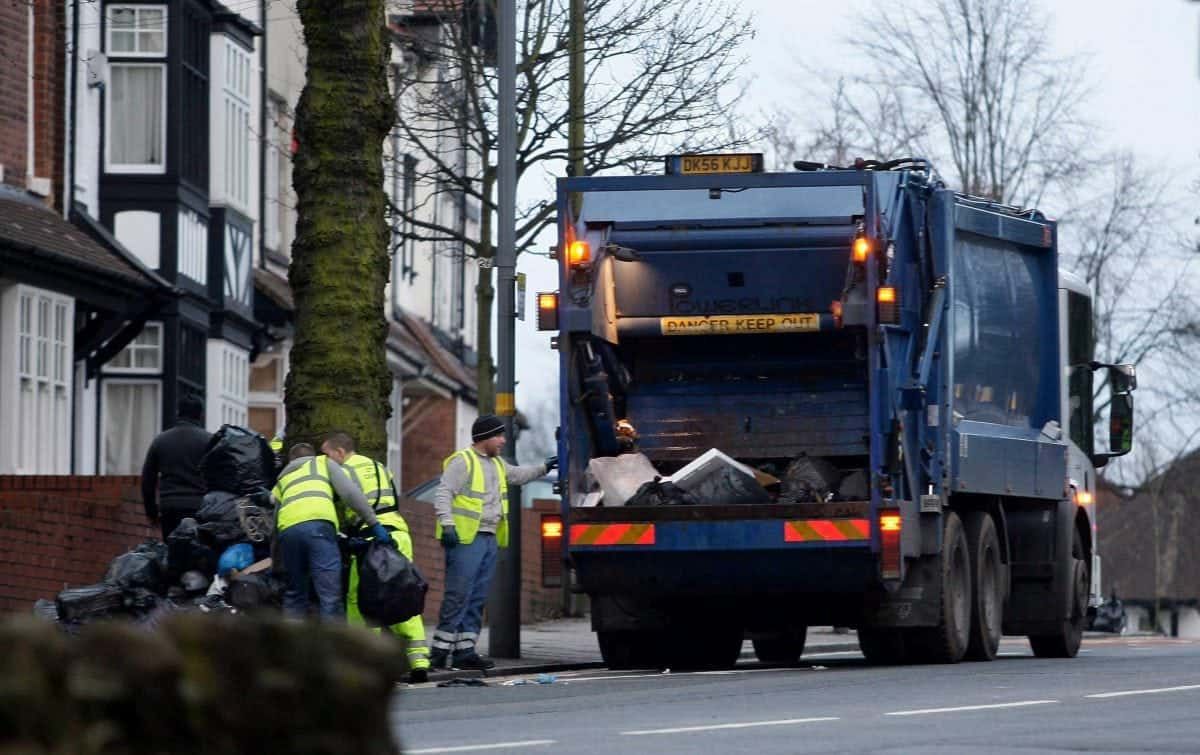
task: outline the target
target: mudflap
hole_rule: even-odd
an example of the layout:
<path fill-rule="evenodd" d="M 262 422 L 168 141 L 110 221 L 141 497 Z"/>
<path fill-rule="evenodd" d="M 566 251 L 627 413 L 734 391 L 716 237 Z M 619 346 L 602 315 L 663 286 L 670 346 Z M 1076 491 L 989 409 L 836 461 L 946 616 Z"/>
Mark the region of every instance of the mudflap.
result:
<path fill-rule="evenodd" d="M 941 588 L 939 555 L 908 559 L 906 576 L 900 586 L 891 588 L 884 586 L 867 592 L 864 596 L 862 625 L 874 627 L 926 627 L 938 625 L 940 611 L 940 592 Z"/>

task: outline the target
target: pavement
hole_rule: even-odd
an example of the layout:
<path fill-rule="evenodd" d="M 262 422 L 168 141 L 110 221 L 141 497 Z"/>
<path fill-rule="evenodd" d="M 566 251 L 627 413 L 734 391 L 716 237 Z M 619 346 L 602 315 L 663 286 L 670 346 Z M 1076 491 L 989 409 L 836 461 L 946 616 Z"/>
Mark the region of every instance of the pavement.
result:
<path fill-rule="evenodd" d="M 995 662 L 885 667 L 869 666 L 857 651 L 816 650 L 797 666 L 775 667 L 744 661 L 731 670 L 711 672 L 617 672 L 591 669 L 559 672 L 549 684 L 508 684 L 496 678 L 483 688 L 409 687 L 396 696 L 391 711 L 393 730 L 408 755 L 481 752 L 574 755 L 603 752 L 671 754 L 714 753 L 782 754 L 852 752 L 924 755 L 1066 753 L 1200 752 L 1200 641 L 1145 636 L 1088 636 L 1077 659 L 1037 659 L 1024 638 L 1005 638 Z M 571 625 L 546 632 L 562 637 L 579 631 Z M 542 632 L 530 629 L 529 640 Z"/>
<path fill-rule="evenodd" d="M 489 654 L 489 633 L 486 627 L 481 630 L 478 647 L 483 655 L 495 661 L 496 667 L 488 672 L 451 670 L 431 671 L 430 684 L 457 678 L 486 677 L 502 677 L 605 667 L 589 619 L 585 617 L 560 619 L 521 626 L 521 659 L 495 657 Z M 808 631 L 804 655 L 825 652 L 857 651 L 858 647 L 856 636 L 852 629 L 837 634 L 832 627 L 811 627 Z M 751 642 L 743 644 L 742 661 L 755 661 Z M 434 627 L 426 626 L 426 637 L 432 637 Z"/>

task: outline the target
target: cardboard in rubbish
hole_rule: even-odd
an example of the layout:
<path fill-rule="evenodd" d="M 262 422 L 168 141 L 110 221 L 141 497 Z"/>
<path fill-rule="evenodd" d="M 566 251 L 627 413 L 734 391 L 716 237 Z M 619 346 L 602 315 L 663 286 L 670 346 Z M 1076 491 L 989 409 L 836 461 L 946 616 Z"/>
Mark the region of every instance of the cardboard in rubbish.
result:
<path fill-rule="evenodd" d="M 588 478 L 598 485 L 603 494 L 603 506 L 623 506 L 638 490 L 644 484 L 653 480 L 660 475 L 646 456 L 640 452 L 612 457 L 597 457 L 590 460 L 587 469 Z"/>
<path fill-rule="evenodd" d="M 766 485 L 778 483 L 778 479 L 739 462 L 717 449 L 712 448 L 668 478 L 664 478 L 693 495 L 703 503 L 713 505 L 766 503 L 771 500 L 765 489 Z"/>

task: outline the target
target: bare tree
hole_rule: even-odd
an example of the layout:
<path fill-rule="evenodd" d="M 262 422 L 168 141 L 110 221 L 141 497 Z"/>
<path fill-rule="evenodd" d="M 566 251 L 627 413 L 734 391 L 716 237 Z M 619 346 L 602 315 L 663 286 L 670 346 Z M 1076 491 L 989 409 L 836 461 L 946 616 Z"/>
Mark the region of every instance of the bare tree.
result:
<path fill-rule="evenodd" d="M 1200 393 L 1188 364 L 1197 341 L 1200 312 L 1192 295 L 1196 281 L 1192 270 L 1195 256 L 1173 232 L 1175 214 L 1165 198 L 1167 187 L 1161 170 L 1140 168 L 1130 153 L 1114 155 L 1093 181 L 1069 193 L 1071 209 L 1061 219 L 1068 242 L 1062 250 L 1063 264 L 1085 280 L 1093 292 L 1097 359 L 1104 362 L 1143 364 L 1154 362 L 1158 379 L 1142 387 L 1142 394 L 1155 397 L 1152 419 L 1168 416 L 1188 405 L 1200 406 Z M 1095 395 L 1097 409 L 1102 412 L 1108 406 L 1107 373 L 1100 373 Z"/>
<path fill-rule="evenodd" d="M 1172 230 L 1178 219 L 1161 172 L 1139 167 L 1131 155 L 1109 153 L 1082 114 L 1089 88 L 1080 59 L 1053 54 L 1047 16 L 1034 0 L 903 0 L 898 4 L 873 8 L 854 25 L 859 32 L 845 43 L 857 68 L 807 77 L 828 82 L 822 119 L 808 123 L 810 158 L 846 166 L 857 156 L 885 159 L 906 156 L 929 157 L 949 184 L 968 193 L 1019 206 L 1050 205 L 1059 219 L 1062 264 L 1082 276 L 1093 290 L 1098 359 L 1153 367 L 1153 381 L 1143 381 L 1140 426 L 1168 429 L 1158 423 L 1187 406 L 1200 407 L 1200 392 L 1185 365 L 1200 333 L 1200 312 L 1193 302 L 1192 254 Z M 1101 372 L 1094 388 L 1101 416 L 1108 405 L 1107 374 Z M 802 144 L 805 140 L 794 130 L 773 144 Z M 1139 475 L 1129 464 L 1106 468 L 1104 473 Z M 799 118 L 783 116 L 771 123 L 803 123 Z"/>
<path fill-rule="evenodd" d="M 586 124 L 585 170 L 590 174 L 613 169 L 643 171 L 670 151 L 732 148 L 747 141 L 729 117 L 741 94 L 735 85 L 741 45 L 753 36 L 748 22 L 722 0 L 585 0 Z M 416 153 L 416 181 L 426 189 L 421 202 L 393 208 L 404 242 L 431 242 L 451 254 L 464 254 L 480 262 L 477 302 L 478 395 L 480 411 L 491 411 L 495 405 L 491 345 L 493 289 L 490 261 L 493 255 L 496 179 L 496 75 L 476 34 L 477 26 L 460 24 L 460 2 L 429 3 L 446 10 L 432 14 L 433 23 L 404 30 L 413 57 L 420 61 L 397 81 L 396 94 L 405 118 L 399 126 L 401 140 Z M 567 158 L 568 99 L 568 0 L 532 0 L 519 4 L 517 79 L 517 179 L 522 185 L 564 172 Z M 529 250 L 539 233 L 555 221 L 555 206 L 546 198 L 518 208 L 516 243 L 518 253 Z M 481 210 L 477 232 L 457 218 L 436 217 L 428 208 L 448 195 Z"/>
<path fill-rule="evenodd" d="M 835 81 L 828 95 L 830 120 L 817 125 L 811 147 L 841 165 L 853 154 L 882 159 L 903 156 L 924 156 L 951 173 L 946 179 L 968 193 L 1018 205 L 1036 205 L 1048 189 L 1078 179 L 1088 168 L 1088 125 L 1079 113 L 1087 93 L 1081 60 L 1052 55 L 1048 19 L 1031 0 L 910 0 L 872 8 L 855 23 L 856 35 L 846 41 L 851 53 L 845 59 L 859 62 L 864 69 L 822 78 Z"/>

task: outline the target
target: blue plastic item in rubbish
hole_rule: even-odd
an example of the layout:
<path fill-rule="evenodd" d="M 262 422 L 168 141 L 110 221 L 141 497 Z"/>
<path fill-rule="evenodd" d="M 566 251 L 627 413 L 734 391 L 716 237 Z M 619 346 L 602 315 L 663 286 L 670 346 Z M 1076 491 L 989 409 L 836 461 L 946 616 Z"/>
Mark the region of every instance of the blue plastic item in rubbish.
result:
<path fill-rule="evenodd" d="M 219 558 L 217 570 L 218 575 L 225 577 L 233 569 L 241 570 L 249 566 L 254 562 L 253 546 L 248 543 L 239 543 L 226 549 Z"/>

